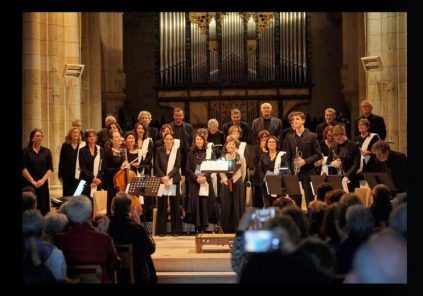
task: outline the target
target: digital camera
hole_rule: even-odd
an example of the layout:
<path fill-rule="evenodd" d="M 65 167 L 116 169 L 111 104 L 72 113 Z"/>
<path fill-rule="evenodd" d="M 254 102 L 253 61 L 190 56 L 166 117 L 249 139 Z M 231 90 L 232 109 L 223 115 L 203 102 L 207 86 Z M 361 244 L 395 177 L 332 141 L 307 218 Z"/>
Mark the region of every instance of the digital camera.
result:
<path fill-rule="evenodd" d="M 271 252 L 280 250 L 281 243 L 279 238 L 275 236 L 274 232 L 270 230 L 249 230 L 244 232 L 245 251 L 254 253 Z"/>
<path fill-rule="evenodd" d="M 270 208 L 259 209 L 255 211 L 252 215 L 252 219 L 256 221 L 258 221 L 262 223 L 267 221 L 271 218 L 275 217 L 277 210 L 275 207 L 268 207 Z"/>

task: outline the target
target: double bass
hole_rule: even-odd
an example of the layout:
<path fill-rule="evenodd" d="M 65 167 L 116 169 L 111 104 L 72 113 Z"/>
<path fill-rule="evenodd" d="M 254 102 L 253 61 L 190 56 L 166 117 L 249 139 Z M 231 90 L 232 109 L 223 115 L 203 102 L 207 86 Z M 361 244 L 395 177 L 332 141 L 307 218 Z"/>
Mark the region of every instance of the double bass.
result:
<path fill-rule="evenodd" d="M 130 180 L 134 177 L 136 177 L 136 173 L 134 171 L 130 170 L 130 164 L 126 164 L 126 168 L 120 170 L 114 175 L 113 180 L 114 186 L 118 193 L 119 192 L 126 192 L 127 185 L 129 184 Z M 132 204 L 137 211 L 138 215 L 142 215 L 140 199 L 136 196 L 130 195 L 132 199 Z M 127 154 L 127 148 L 121 148 L 123 149 L 124 157 L 124 161 L 128 161 Z"/>

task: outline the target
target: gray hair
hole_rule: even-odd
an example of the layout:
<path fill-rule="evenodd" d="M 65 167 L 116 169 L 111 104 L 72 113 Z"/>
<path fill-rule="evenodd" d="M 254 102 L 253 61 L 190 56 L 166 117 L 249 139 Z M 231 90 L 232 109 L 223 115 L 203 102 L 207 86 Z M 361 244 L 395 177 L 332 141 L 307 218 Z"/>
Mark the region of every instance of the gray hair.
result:
<path fill-rule="evenodd" d="M 142 110 L 144 111 L 140 111 L 138 116 L 138 120 L 140 120 L 141 116 L 146 115 L 148 116 L 150 121 L 151 121 L 152 117 L 151 113 L 148 111 Z"/>
<path fill-rule="evenodd" d="M 74 196 L 69 199 L 64 205 L 61 209 L 68 218 L 71 223 L 80 224 L 91 220 L 92 206 L 90 199 L 86 196 L 83 195 L 79 196 Z"/>
<path fill-rule="evenodd" d="M 260 108 L 266 105 L 268 105 L 272 111 L 272 105 L 270 103 L 266 102 L 264 104 L 263 102 L 260 106 Z"/>
<path fill-rule="evenodd" d="M 23 212 L 22 217 L 22 231 L 23 237 L 32 237 L 30 236 L 40 237 L 44 228 L 45 223 L 44 219 L 42 215 L 39 211 L 40 210 L 28 210 Z"/>
<path fill-rule="evenodd" d="M 123 192 L 118 192 L 115 196 L 112 201 L 111 209 L 114 216 L 123 217 L 128 216 L 128 214 L 131 208 L 132 202 L 132 201 L 127 193 Z"/>
<path fill-rule="evenodd" d="M 392 206 L 395 207 L 401 204 L 406 203 L 407 203 L 407 194 L 406 192 L 403 192 L 396 194 L 392 201 Z"/>
<path fill-rule="evenodd" d="M 45 221 L 45 232 L 51 235 L 54 235 L 65 230 L 69 223 L 68 217 L 65 214 L 59 213 L 54 214 L 50 212 L 44 217 Z"/>
<path fill-rule="evenodd" d="M 369 100 L 365 99 L 361 101 L 360 106 L 364 103 L 367 103 L 372 109 L 373 107 L 373 106 Z"/>
<path fill-rule="evenodd" d="M 374 218 L 369 209 L 361 205 L 354 205 L 347 208 L 346 214 L 346 223 L 349 235 L 353 234 L 360 237 L 365 237 L 371 234 L 375 223 Z"/>
<path fill-rule="evenodd" d="M 389 226 L 403 235 L 407 235 L 407 203 L 403 203 L 395 207 L 390 214 L 389 219 Z"/>
<path fill-rule="evenodd" d="M 109 119 L 112 119 L 114 124 L 115 123 L 117 122 L 116 118 L 112 115 L 108 115 L 105 119 L 105 124 L 107 127 L 107 121 L 108 123 Z"/>
<path fill-rule="evenodd" d="M 407 283 L 407 242 L 401 235 L 390 229 L 386 228 L 376 234 L 372 235 L 370 239 L 357 250 L 353 260 L 353 267 L 359 283 Z"/>
<path fill-rule="evenodd" d="M 333 108 L 327 108 L 325 109 L 325 113 L 328 112 L 332 112 L 330 113 L 336 114 L 336 110 Z"/>
<path fill-rule="evenodd" d="M 212 124 L 216 124 L 218 127 L 219 125 L 218 121 L 214 118 L 211 119 L 210 118 L 207 125 L 209 128 Z"/>

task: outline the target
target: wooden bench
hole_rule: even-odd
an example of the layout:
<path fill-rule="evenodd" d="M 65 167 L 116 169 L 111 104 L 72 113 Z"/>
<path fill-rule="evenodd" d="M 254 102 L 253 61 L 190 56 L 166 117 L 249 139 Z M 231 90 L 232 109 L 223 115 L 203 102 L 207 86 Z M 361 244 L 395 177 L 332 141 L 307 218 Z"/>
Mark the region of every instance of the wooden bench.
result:
<path fill-rule="evenodd" d="M 232 249 L 232 245 L 235 238 L 235 234 L 234 233 L 230 234 L 206 234 L 202 233 L 204 234 L 197 234 L 195 240 L 196 253 L 202 253 L 203 251 L 203 246 L 206 245 L 221 245 L 223 246 L 228 245 Z"/>

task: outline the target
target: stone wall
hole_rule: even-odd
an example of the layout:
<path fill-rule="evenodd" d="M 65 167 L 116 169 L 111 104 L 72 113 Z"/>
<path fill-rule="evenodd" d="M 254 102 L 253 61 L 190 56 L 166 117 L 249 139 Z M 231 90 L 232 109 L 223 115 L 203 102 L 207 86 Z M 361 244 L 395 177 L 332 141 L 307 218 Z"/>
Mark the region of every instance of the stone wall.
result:
<path fill-rule="evenodd" d="M 382 71 L 376 72 L 367 72 L 367 98 L 373 103 L 373 113 L 384 116 L 387 127 L 387 136 L 386 140 L 395 142 L 391 146 L 392 149 L 407 153 L 407 13 L 403 12 L 374 12 L 365 14 L 366 30 L 366 56 L 380 56 L 382 61 L 383 66 Z"/>

